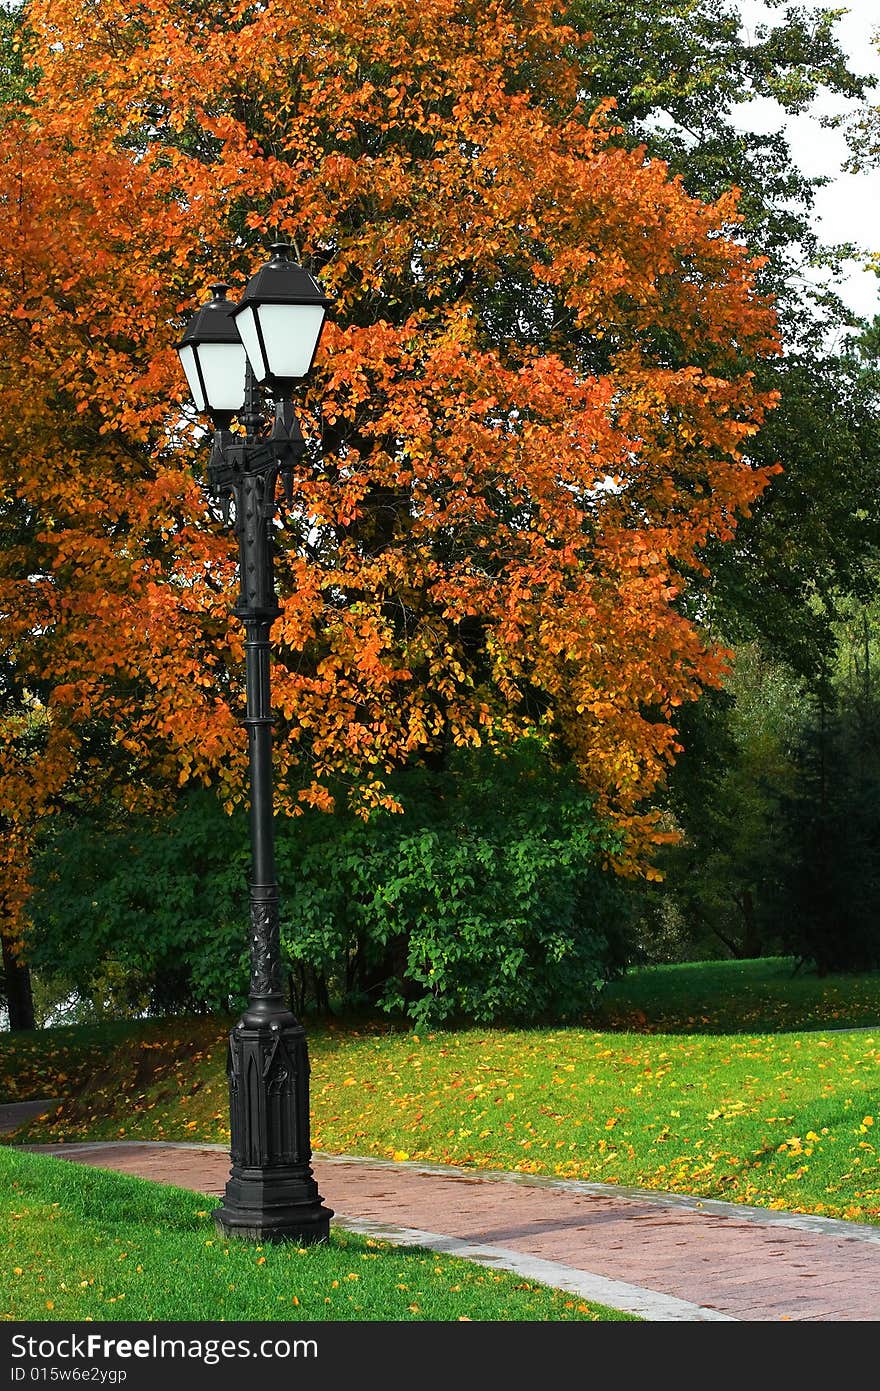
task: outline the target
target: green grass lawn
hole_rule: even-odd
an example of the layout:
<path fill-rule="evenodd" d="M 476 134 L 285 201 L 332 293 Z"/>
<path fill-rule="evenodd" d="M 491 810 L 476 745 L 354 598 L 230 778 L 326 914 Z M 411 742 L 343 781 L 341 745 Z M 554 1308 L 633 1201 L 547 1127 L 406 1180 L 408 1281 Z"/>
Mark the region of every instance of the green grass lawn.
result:
<path fill-rule="evenodd" d="M 418 1249 L 405 1250 L 335 1229 L 330 1243 L 302 1250 L 291 1244 L 262 1247 L 218 1238 L 209 1215 L 217 1200 L 183 1190 L 7 1148 L 0 1150 L 0 1320 L 309 1320 L 453 1321 L 458 1320 L 628 1320 L 632 1317 L 503 1272 Z"/>
<path fill-rule="evenodd" d="M 829 975 L 820 979 L 813 970 L 796 971 L 792 958 L 766 958 L 758 960 L 689 963 L 638 968 L 606 987 L 601 1004 L 590 1022 L 603 1029 L 673 1033 L 777 1032 L 880 1025 L 880 972 Z"/>
<path fill-rule="evenodd" d="M 777 1208 L 880 1223 L 880 1167 L 874 1136 L 880 1121 L 878 1074 L 880 1032 L 628 1033 L 572 1028 L 521 1030 L 484 1029 L 425 1034 L 352 1026 L 311 1030 L 313 1145 L 318 1150 L 509 1170 L 691 1193 Z M 126 1040 L 78 1096 L 56 1115 L 32 1124 L 15 1138 L 36 1141 L 84 1138 L 228 1141 L 224 1037 L 215 1023 L 171 1021 L 144 1040 Z M 681 1016 L 692 1017 L 695 991 L 722 969 L 663 968 L 667 1003 L 672 971 L 681 973 Z M 744 974 L 731 962 L 730 982 L 744 979 L 749 990 L 763 978 L 757 962 Z M 780 963 L 766 963 L 764 979 L 777 989 Z M 864 978 L 852 977 L 852 995 L 860 997 Z"/>

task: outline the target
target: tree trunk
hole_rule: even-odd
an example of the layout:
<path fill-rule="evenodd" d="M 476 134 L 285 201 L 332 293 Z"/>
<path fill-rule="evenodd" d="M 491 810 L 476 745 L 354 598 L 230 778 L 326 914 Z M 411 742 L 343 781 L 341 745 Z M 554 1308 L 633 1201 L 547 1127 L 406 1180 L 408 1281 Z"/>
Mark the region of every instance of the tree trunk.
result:
<path fill-rule="evenodd" d="M 5 989 L 11 1031 L 33 1030 L 36 1026 L 29 967 L 16 957 L 10 941 L 5 935 L 0 934 L 0 944 L 2 944 L 2 960 Z"/>
<path fill-rule="evenodd" d="M 751 889 L 746 888 L 738 901 L 744 921 L 743 958 L 750 959 L 760 957 L 762 949 L 762 944 L 755 916 L 753 895 Z"/>
<path fill-rule="evenodd" d="M 736 941 L 725 933 L 715 923 L 707 922 L 710 929 L 729 950 L 733 959 L 739 960 L 744 958 L 743 949 Z"/>

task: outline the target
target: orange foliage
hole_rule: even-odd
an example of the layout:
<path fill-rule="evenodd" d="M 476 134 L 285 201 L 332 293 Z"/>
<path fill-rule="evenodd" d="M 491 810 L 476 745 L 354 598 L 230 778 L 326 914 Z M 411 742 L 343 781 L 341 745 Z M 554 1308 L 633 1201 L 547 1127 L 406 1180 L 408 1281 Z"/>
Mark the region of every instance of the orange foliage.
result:
<path fill-rule="evenodd" d="M 2 508 L 18 509 L 22 526 L 5 548 L 0 607 L 19 682 L 45 699 L 49 733 L 29 755 L 26 779 L 13 738 L 0 753 L 3 812 L 23 832 L 62 794 L 113 779 L 133 802 L 164 782 L 216 781 L 229 802 L 243 789 L 241 634 L 227 611 L 234 586 L 234 540 L 209 518 L 193 472 L 205 457 L 173 350 L 183 319 L 218 274 L 241 286 L 271 236 L 287 236 L 336 302 L 300 412 L 312 449 L 284 530 L 278 568 L 284 616 L 275 627 L 280 801 L 327 801 L 329 784 L 347 779 L 364 807 L 383 798 L 383 771 L 446 744 L 476 742 L 537 725 L 573 755 L 602 807 L 632 832 L 626 862 L 634 864 L 655 832 L 641 805 L 676 752 L 675 709 L 718 678 L 721 662 L 679 603 L 708 539 L 728 536 L 768 478 L 742 455 L 767 406 L 745 364 L 776 347 L 772 309 L 757 296 L 729 197 L 710 207 L 688 197 L 662 164 L 609 142 L 610 110 L 580 110 L 574 45 L 554 0 L 388 0 L 214 5 L 192 0 L 31 0 L 35 106 L 1 131 L 0 185 L 5 231 L 0 257 Z"/>

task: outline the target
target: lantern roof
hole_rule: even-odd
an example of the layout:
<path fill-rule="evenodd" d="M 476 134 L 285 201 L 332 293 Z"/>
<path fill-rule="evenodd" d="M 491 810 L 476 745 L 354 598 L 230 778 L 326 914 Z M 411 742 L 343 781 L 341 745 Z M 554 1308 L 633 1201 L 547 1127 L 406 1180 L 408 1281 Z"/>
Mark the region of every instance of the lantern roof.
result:
<path fill-rule="evenodd" d="M 240 338 L 232 316 L 236 304 L 226 297 L 231 286 L 225 282 L 218 282 L 210 286 L 212 298 L 196 310 L 189 320 L 177 349 L 209 343 L 240 343 Z"/>
<path fill-rule="evenodd" d="M 326 308 L 332 303 L 324 294 L 310 274 L 289 255 L 291 248 L 288 243 L 280 242 L 271 245 L 272 258 L 250 278 L 240 301 L 232 309 L 236 317 L 249 306 L 263 304 L 316 304 Z"/>

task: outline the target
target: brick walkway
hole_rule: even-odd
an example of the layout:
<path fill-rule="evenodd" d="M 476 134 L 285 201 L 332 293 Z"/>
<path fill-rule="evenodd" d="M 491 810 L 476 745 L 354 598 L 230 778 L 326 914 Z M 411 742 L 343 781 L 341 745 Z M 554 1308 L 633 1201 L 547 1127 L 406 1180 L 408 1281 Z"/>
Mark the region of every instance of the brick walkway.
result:
<path fill-rule="evenodd" d="M 746 1321 L 804 1320 L 865 1321 L 880 1319 L 880 1228 L 653 1193 L 566 1182 L 334 1156 L 315 1155 L 314 1166 L 322 1196 L 340 1219 L 358 1219 L 370 1231 L 389 1225 L 458 1239 L 472 1246 L 538 1259 L 531 1268 L 550 1284 L 549 1261 L 561 1272 L 586 1272 L 602 1281 L 624 1282 L 619 1287 L 670 1297 L 665 1312 L 650 1313 L 651 1304 L 617 1303 L 619 1308 L 644 1308 L 648 1318 L 728 1318 Z M 33 1147 L 69 1158 L 212 1194 L 222 1193 L 229 1167 L 228 1155 L 218 1148 L 119 1142 L 115 1144 Z"/>

